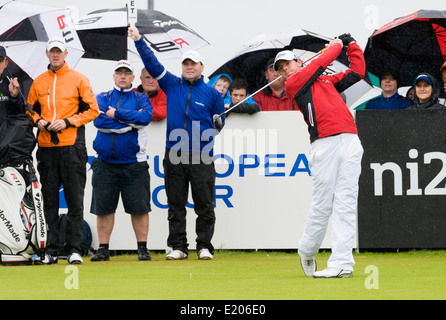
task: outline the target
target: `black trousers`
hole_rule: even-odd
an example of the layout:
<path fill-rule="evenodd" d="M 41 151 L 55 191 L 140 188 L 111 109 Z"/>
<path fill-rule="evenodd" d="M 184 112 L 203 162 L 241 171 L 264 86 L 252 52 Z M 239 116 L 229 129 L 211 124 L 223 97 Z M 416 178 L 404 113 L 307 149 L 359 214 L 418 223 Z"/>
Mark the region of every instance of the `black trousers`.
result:
<path fill-rule="evenodd" d="M 214 200 L 214 191 L 216 174 L 214 164 L 212 160 L 205 161 L 194 159 L 192 160 L 192 154 L 182 156 L 183 161 L 178 162 L 174 160 L 169 156 L 170 150 L 167 148 L 163 162 L 165 187 L 169 209 L 168 207 L 169 236 L 166 244 L 174 250 L 180 250 L 186 253 L 188 252 L 188 247 L 186 229 L 186 206 L 188 198 L 189 185 L 190 185 L 194 204 L 194 210 L 197 215 L 196 224 L 196 245 L 197 251 L 206 247 L 212 253 L 214 253 L 214 248 L 211 243 L 214 232 L 215 223 Z M 193 154 L 199 157 L 201 154 Z"/>
<path fill-rule="evenodd" d="M 39 147 L 36 156 L 38 163 L 37 168 L 39 172 L 43 198 L 44 202 L 45 218 L 48 225 L 48 233 L 47 246 L 49 253 L 54 254 L 52 252 L 63 246 L 67 254 L 74 251 L 80 253 L 82 252 L 80 247 L 83 236 L 84 191 L 86 182 L 86 174 L 87 152 L 85 147 L 69 146 L 63 147 L 51 147 L 45 148 Z M 59 190 L 62 184 L 68 209 L 67 215 L 66 240 L 64 244 L 59 242 Z"/>

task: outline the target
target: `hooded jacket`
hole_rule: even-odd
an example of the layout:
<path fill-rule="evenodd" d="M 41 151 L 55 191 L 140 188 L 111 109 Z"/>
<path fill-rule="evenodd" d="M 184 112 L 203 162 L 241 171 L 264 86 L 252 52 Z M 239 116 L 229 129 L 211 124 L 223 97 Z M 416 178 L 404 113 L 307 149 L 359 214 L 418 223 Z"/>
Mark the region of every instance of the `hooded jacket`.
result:
<path fill-rule="evenodd" d="M 166 149 L 180 150 L 184 151 L 205 153 L 213 157 L 213 150 L 214 138 L 218 133 L 213 124 L 213 116 L 217 114 L 222 114 L 225 110 L 221 94 L 215 89 L 206 84 L 202 77 L 192 83 L 182 78 L 176 76 L 167 71 L 144 41 L 142 37 L 139 41 L 135 41 L 135 45 L 148 72 L 158 80 L 160 86 L 167 95 L 167 118 L 166 141 Z M 224 114 L 221 118 L 224 126 Z"/>
<path fill-rule="evenodd" d="M 233 80 L 232 79 L 228 74 L 219 74 L 210 78 L 208 82 L 207 83 L 209 86 L 214 87 L 218 80 L 219 79 L 223 76 L 227 77 L 228 78 L 230 83 L 232 83 Z M 229 94 L 229 87 L 224 98 L 223 96 L 224 102 L 224 104 L 231 104 L 232 102 L 232 100 Z"/>
<path fill-rule="evenodd" d="M 419 100 L 415 92 L 414 100 L 414 104 L 413 104 L 406 109 L 415 110 L 425 110 L 442 109 L 446 109 L 446 106 L 444 105 L 439 104 L 438 101 L 440 94 L 440 88 L 437 80 L 431 75 L 427 73 L 422 73 L 425 75 L 431 80 L 432 84 L 432 94 L 430 100 L 426 102 L 422 103 Z"/>
<path fill-rule="evenodd" d="M 147 127 L 152 118 L 152 107 L 149 99 L 146 94 L 137 92 L 132 89 L 122 89 L 116 86 L 113 90 L 99 94 L 97 97 L 100 113 L 99 117 L 95 119 L 94 124 L 98 129 L 97 135 L 93 143 L 93 147 L 97 154 L 98 158 L 106 162 L 116 164 L 142 162 L 147 160 L 146 149 L 148 136 Z M 105 115 L 110 106 L 116 109 L 114 119 Z"/>

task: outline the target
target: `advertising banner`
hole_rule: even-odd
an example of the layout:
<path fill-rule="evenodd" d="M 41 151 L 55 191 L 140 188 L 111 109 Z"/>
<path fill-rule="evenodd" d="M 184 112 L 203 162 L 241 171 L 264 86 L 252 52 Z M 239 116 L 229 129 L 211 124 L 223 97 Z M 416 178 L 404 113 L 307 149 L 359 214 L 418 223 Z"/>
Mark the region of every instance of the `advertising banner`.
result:
<path fill-rule="evenodd" d="M 360 137 L 364 150 L 359 189 L 358 220 L 359 248 L 446 248 L 446 240 L 446 112 L 442 110 L 358 110 L 355 115 Z"/>
<path fill-rule="evenodd" d="M 279 112 L 260 112 L 254 115 L 240 114 L 230 114 L 226 120 L 226 125 L 216 138 L 214 150 L 215 167 L 217 174 L 215 193 L 216 226 L 213 241 L 214 249 L 297 249 L 312 199 L 312 181 L 307 158 L 310 144 L 306 125 L 299 111 L 281 111 Z M 167 250 L 168 223 L 167 218 L 168 205 L 164 188 L 163 161 L 166 137 L 166 120 L 152 123 L 148 126 L 149 141 L 147 146 L 151 180 L 152 200 L 152 211 L 149 217 L 150 221 L 148 243 L 148 248 L 152 250 Z M 136 242 L 129 215 L 125 213 L 120 200 L 116 214 L 114 228 L 111 239 L 110 250 L 136 250 Z M 85 194 L 85 219 L 91 226 L 93 233 L 93 247 L 97 247 L 96 216 L 90 213 L 92 170 L 88 170 Z M 187 236 L 190 250 L 195 248 L 195 215 L 190 194 L 187 209 Z M 96 154 L 91 146 L 96 134 L 96 128 L 90 123 L 87 127 L 87 141 L 90 164 Z M 330 248 L 330 232 L 321 246 L 325 248 Z"/>

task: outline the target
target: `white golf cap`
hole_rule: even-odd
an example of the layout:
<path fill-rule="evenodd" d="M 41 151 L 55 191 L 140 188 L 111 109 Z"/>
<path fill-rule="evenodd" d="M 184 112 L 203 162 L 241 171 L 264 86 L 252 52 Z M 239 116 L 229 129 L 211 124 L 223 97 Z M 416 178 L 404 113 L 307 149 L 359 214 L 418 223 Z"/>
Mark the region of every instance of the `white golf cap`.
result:
<path fill-rule="evenodd" d="M 120 68 L 126 68 L 133 72 L 134 72 L 133 66 L 131 65 L 129 61 L 125 60 L 121 60 L 117 62 L 114 68 L 114 71 L 118 70 Z"/>
<path fill-rule="evenodd" d="M 276 56 L 274 61 L 274 65 L 273 66 L 275 71 L 277 71 L 277 62 L 281 60 L 287 60 L 285 61 L 296 60 L 297 62 L 298 58 L 297 56 L 293 51 L 287 50 L 286 50 L 279 52 Z"/>
<path fill-rule="evenodd" d="M 63 52 L 66 50 L 67 50 L 65 41 L 62 37 L 56 36 L 58 37 L 54 37 L 48 40 L 47 45 L 47 51 L 49 51 L 53 48 L 57 47 L 58 48 Z"/>
<path fill-rule="evenodd" d="M 197 63 L 199 63 L 197 62 L 203 63 L 203 61 L 202 57 L 197 51 L 191 50 L 186 52 L 185 52 L 182 57 L 182 62 L 183 62 L 187 59 L 189 59 Z"/>

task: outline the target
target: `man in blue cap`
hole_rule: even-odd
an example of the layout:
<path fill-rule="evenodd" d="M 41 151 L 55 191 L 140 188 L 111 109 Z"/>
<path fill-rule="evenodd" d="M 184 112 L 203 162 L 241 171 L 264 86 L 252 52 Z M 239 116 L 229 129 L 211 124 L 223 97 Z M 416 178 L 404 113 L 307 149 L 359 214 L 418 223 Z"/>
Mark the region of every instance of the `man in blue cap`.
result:
<path fill-rule="evenodd" d="M 415 78 L 414 83 L 415 91 L 414 104 L 408 107 L 408 109 L 415 110 L 419 110 L 446 109 L 446 106 L 438 103 L 438 99 L 440 94 L 440 88 L 438 83 L 436 79 L 431 75 L 427 73 L 421 73 Z"/>

